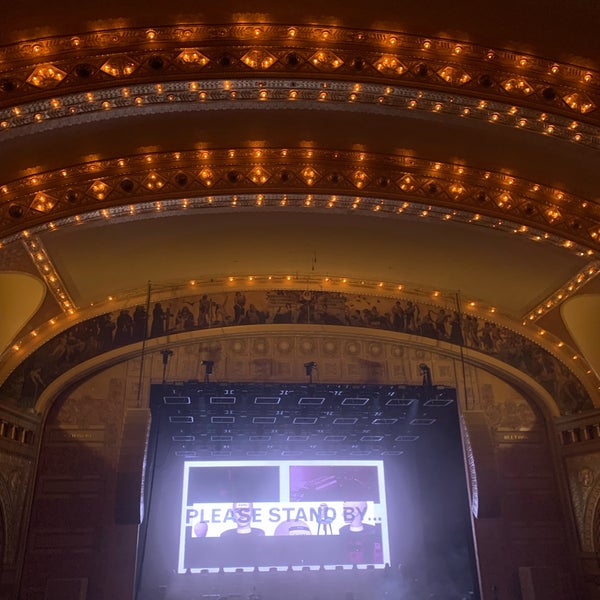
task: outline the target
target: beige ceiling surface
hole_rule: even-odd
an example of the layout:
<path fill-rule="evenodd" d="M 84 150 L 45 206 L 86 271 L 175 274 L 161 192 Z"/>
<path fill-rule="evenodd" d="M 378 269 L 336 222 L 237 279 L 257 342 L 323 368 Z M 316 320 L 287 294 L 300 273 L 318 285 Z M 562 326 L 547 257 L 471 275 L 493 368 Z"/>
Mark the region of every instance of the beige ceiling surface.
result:
<path fill-rule="evenodd" d="M 0 352 L 10 343 L 13 338 L 35 313 L 41 305 L 46 293 L 46 288 L 43 281 L 27 273 L 6 272 L 0 274 L 0 320 Z"/>
<path fill-rule="evenodd" d="M 565 250 L 528 241 L 513 235 L 465 225 L 419 219 L 364 217 L 314 213 L 310 208 L 305 214 L 284 209 L 280 213 L 258 208 L 248 213 L 235 208 L 222 213 L 189 213 L 182 217 L 163 217 L 95 227 L 74 227 L 48 232 L 42 238 L 48 253 L 77 305 L 82 306 L 105 299 L 107 295 L 144 288 L 149 280 L 178 282 L 210 275 L 283 275 L 310 274 L 325 277 L 349 277 L 416 286 L 426 291 L 437 290 L 460 291 L 465 300 L 480 299 L 518 318 L 553 291 L 581 267 L 583 261 Z"/>

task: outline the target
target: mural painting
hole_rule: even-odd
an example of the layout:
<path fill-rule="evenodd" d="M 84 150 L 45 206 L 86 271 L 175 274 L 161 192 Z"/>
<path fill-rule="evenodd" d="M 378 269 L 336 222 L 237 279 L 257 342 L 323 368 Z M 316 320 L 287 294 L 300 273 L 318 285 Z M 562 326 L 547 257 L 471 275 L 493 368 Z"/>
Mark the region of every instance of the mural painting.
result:
<path fill-rule="evenodd" d="M 380 329 L 445 341 L 490 355 L 530 375 L 553 396 L 563 414 L 574 414 L 593 407 L 592 401 L 580 381 L 565 365 L 536 343 L 508 329 L 473 315 L 460 314 L 456 311 L 415 301 L 332 292 L 288 290 L 207 293 L 152 302 L 149 308 L 139 305 L 98 316 L 71 327 L 40 347 L 11 374 L 0 389 L 2 399 L 23 406 L 33 406 L 43 390 L 56 378 L 78 364 L 113 349 L 140 342 L 144 339 L 202 329 L 265 324 L 303 324 L 332 325 Z"/>

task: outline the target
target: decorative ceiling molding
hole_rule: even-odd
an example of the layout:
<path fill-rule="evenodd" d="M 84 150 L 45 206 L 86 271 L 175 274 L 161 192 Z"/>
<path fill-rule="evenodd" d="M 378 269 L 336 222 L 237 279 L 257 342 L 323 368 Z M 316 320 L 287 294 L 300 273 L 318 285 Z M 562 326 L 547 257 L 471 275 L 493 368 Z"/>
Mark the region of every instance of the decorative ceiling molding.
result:
<path fill-rule="evenodd" d="M 19 102 L 69 93 L 144 82 L 202 78 L 253 77 L 260 73 L 278 76 L 355 79 L 436 89 L 531 107 L 589 121 L 600 120 L 600 73 L 585 67 L 560 63 L 544 58 L 502 49 L 491 49 L 459 40 L 431 38 L 391 31 L 359 30 L 338 27 L 286 26 L 262 23 L 220 25 L 191 24 L 143 29 L 120 29 L 96 31 L 73 36 L 29 40 L 0 48 L 0 105 L 11 106 Z"/>
<path fill-rule="evenodd" d="M 535 322 L 551 311 L 562 304 L 593 279 L 597 276 L 600 271 L 600 261 L 596 261 L 591 262 L 583 269 L 558 289 L 549 296 L 531 311 L 524 323 L 528 320 L 531 322 Z"/>
<path fill-rule="evenodd" d="M 507 127 L 544 137 L 549 143 L 574 144 L 573 148 L 600 149 L 600 72 L 574 65 L 556 63 L 540 57 L 477 46 L 458 40 L 426 38 L 387 31 L 362 31 L 336 27 L 281 26 L 266 24 L 236 24 L 220 26 L 191 25 L 145 29 L 118 29 L 28 41 L 0 48 L 0 141 L 85 123 L 169 112 L 284 108 L 410 116 L 485 124 L 488 128 Z M 89 310 L 75 307 L 37 236 L 52 229 L 103 220 L 137 218 L 198 211 L 337 211 L 392 218 L 431 218 L 482 226 L 554 246 L 589 260 L 584 269 L 527 315 L 521 327 L 530 340 L 546 334 L 535 321 L 597 275 L 600 266 L 600 206 L 596 201 L 497 171 L 484 171 L 465 164 L 447 164 L 404 155 L 387 155 L 308 148 L 201 148 L 196 151 L 144 154 L 84 163 L 0 183 L 0 244 L 21 239 L 65 314 L 46 325 L 50 333 L 58 323 L 78 323 Z M 35 344 L 27 337 L 11 348 L 23 357 Z M 580 359 L 559 340 L 554 345 L 570 361 Z M 491 311 L 492 307 L 472 306 L 473 311 Z M 376 290 L 380 282 L 366 282 Z"/>
<path fill-rule="evenodd" d="M 359 77 L 347 82 L 328 78 L 264 79 L 246 77 L 233 79 L 210 79 L 198 81 L 167 81 L 160 83 L 140 83 L 123 87 L 106 87 L 99 90 L 67 94 L 49 99 L 41 99 L 0 109 L 0 142 L 26 135 L 37 134 L 67 125 L 77 125 L 127 116 L 196 111 L 245 109 L 259 110 L 280 109 L 340 110 L 393 116 L 428 115 L 437 118 L 460 119 L 497 126 L 502 126 L 598 150 L 600 146 L 600 126 L 535 108 L 519 106 L 505 100 L 487 100 L 467 95 L 459 95 L 440 90 L 370 82 L 360 83 Z"/>
<path fill-rule="evenodd" d="M 421 159 L 408 155 L 389 155 L 305 148 L 265 148 L 258 147 L 143 154 L 116 159 L 88 162 L 7 182 L 0 187 L 0 230 L 5 242 L 20 231 L 27 237 L 32 227 L 45 226 L 52 228 L 62 225 L 66 217 L 78 222 L 99 217 L 134 216 L 147 213 L 151 202 L 153 212 L 214 208 L 235 210 L 246 209 L 339 210 L 392 216 L 405 215 L 466 222 L 516 234 L 537 242 L 552 243 L 580 256 L 593 258 L 600 248 L 599 207 L 594 203 L 563 191 L 498 172 L 485 171 L 462 164 L 449 164 Z"/>
<path fill-rule="evenodd" d="M 58 304 L 65 314 L 74 314 L 76 308 L 75 304 L 46 250 L 41 240 L 38 236 L 24 232 L 21 238 L 24 245 L 33 262 L 44 281 L 48 290 L 52 293 Z"/>

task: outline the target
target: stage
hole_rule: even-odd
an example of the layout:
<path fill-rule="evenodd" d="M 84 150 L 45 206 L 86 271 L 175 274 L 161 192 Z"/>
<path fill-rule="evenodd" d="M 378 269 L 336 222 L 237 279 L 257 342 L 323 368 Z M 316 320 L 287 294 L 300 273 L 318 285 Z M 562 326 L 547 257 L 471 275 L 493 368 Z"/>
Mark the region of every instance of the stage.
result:
<path fill-rule="evenodd" d="M 426 382 L 421 386 L 370 386 L 318 384 L 171 383 L 152 386 L 151 399 L 152 425 L 148 443 L 138 558 L 137 600 L 225 599 L 372 600 L 380 598 L 477 598 L 476 572 L 456 390 Z"/>

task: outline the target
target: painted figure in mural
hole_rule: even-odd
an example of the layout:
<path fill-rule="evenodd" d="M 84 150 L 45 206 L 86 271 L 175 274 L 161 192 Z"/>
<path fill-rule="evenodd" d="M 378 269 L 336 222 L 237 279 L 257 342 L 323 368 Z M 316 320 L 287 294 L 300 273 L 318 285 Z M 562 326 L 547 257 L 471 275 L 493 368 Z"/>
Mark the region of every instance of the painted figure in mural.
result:
<path fill-rule="evenodd" d="M 250 304 L 245 316 L 245 323 L 250 324 L 260 324 L 260 317 L 259 313 L 254 304 Z"/>
<path fill-rule="evenodd" d="M 373 305 L 370 310 L 368 316 L 366 324 L 367 326 L 379 328 L 388 329 L 391 327 L 388 319 L 386 315 L 381 315 L 377 306 Z"/>
<path fill-rule="evenodd" d="M 67 334 L 66 354 L 65 358 L 67 363 L 73 365 L 81 362 L 83 351 L 85 347 L 85 342 L 76 335 L 77 329 L 70 331 Z"/>
<path fill-rule="evenodd" d="M 480 341 L 478 335 L 478 323 L 477 318 L 471 315 L 466 315 L 464 322 L 464 333 L 466 345 L 475 349 L 480 349 Z"/>
<path fill-rule="evenodd" d="M 416 331 L 417 327 L 417 321 L 419 313 L 419 307 L 409 300 L 406 307 L 405 311 L 406 327 L 406 332 L 412 332 Z"/>
<path fill-rule="evenodd" d="M 105 352 L 112 348 L 113 342 L 113 333 L 116 327 L 111 314 L 107 314 L 100 317 L 98 334 L 99 350 L 101 352 Z"/>
<path fill-rule="evenodd" d="M 97 355 L 99 351 L 99 340 L 100 324 L 101 320 L 98 318 L 94 318 L 80 324 L 81 328 L 81 336 L 84 346 L 82 352 L 82 359 L 86 360 Z"/>
<path fill-rule="evenodd" d="M 173 321 L 174 313 L 171 309 L 171 305 L 169 304 L 165 310 L 165 332 L 168 332 L 172 330 L 173 326 Z"/>
<path fill-rule="evenodd" d="M 400 301 L 396 301 L 392 309 L 392 327 L 395 331 L 402 332 L 406 331 L 405 314 L 404 308 L 402 306 Z"/>
<path fill-rule="evenodd" d="M 195 328 L 194 317 L 191 311 L 188 306 L 183 306 L 177 314 L 176 321 L 176 330 L 190 330 Z"/>
<path fill-rule="evenodd" d="M 242 323 L 245 313 L 245 307 L 246 299 L 243 293 L 239 291 L 235 293 L 234 304 L 234 324 L 238 325 Z"/>
<path fill-rule="evenodd" d="M 463 336 L 462 331 L 460 314 L 458 312 L 454 312 L 450 320 L 450 342 L 455 344 L 462 345 L 463 343 Z"/>
<path fill-rule="evenodd" d="M 56 338 L 56 343 L 50 354 L 50 359 L 57 362 L 66 360 L 67 341 L 67 337 L 66 333 L 61 335 Z"/>
<path fill-rule="evenodd" d="M 143 340 L 146 336 L 147 324 L 147 315 L 146 311 L 144 307 L 140 305 L 137 305 L 134 311 L 133 318 L 133 341 L 139 341 Z"/>
<path fill-rule="evenodd" d="M 329 325 L 340 325 L 344 323 L 337 317 L 329 312 L 327 304 L 324 304 L 319 314 L 318 322 Z"/>
<path fill-rule="evenodd" d="M 306 291 L 301 293 L 298 300 L 299 304 L 299 307 L 297 319 L 296 323 L 309 323 L 314 320 L 313 315 L 314 312 L 313 309 L 314 300 L 313 295 L 310 291 Z"/>
<path fill-rule="evenodd" d="M 423 318 L 420 324 L 420 331 L 421 335 L 432 338 L 438 338 L 437 334 L 435 324 L 433 319 L 431 315 L 431 311 L 428 312 Z"/>
<path fill-rule="evenodd" d="M 292 306 L 290 303 L 286 303 L 282 311 L 282 306 L 278 307 L 276 312 L 273 318 L 273 323 L 292 323 Z"/>
<path fill-rule="evenodd" d="M 494 344 L 492 336 L 492 330 L 490 322 L 485 322 L 482 329 L 481 334 L 481 341 L 483 348 L 486 352 L 491 352 L 494 348 Z"/>
<path fill-rule="evenodd" d="M 165 312 L 162 307 L 161 303 L 156 303 L 153 310 L 152 315 L 152 319 L 150 335 L 152 337 L 156 337 L 164 334 L 165 328 Z"/>
<path fill-rule="evenodd" d="M 440 309 L 435 319 L 435 327 L 438 339 L 448 339 L 449 335 L 446 326 L 450 318 L 446 313 L 444 309 Z"/>
<path fill-rule="evenodd" d="M 201 328 L 206 328 L 210 326 L 210 321 L 211 301 L 208 296 L 209 295 L 204 294 L 200 299 L 199 304 L 198 327 Z"/>
<path fill-rule="evenodd" d="M 116 322 L 116 330 L 114 340 L 114 344 L 118 346 L 127 344 L 132 342 L 133 328 L 133 320 L 128 310 L 121 310 Z"/>
<path fill-rule="evenodd" d="M 211 302 L 211 315 L 210 322 L 212 327 L 221 327 L 230 324 L 231 318 L 226 315 L 225 306 L 216 302 Z"/>

